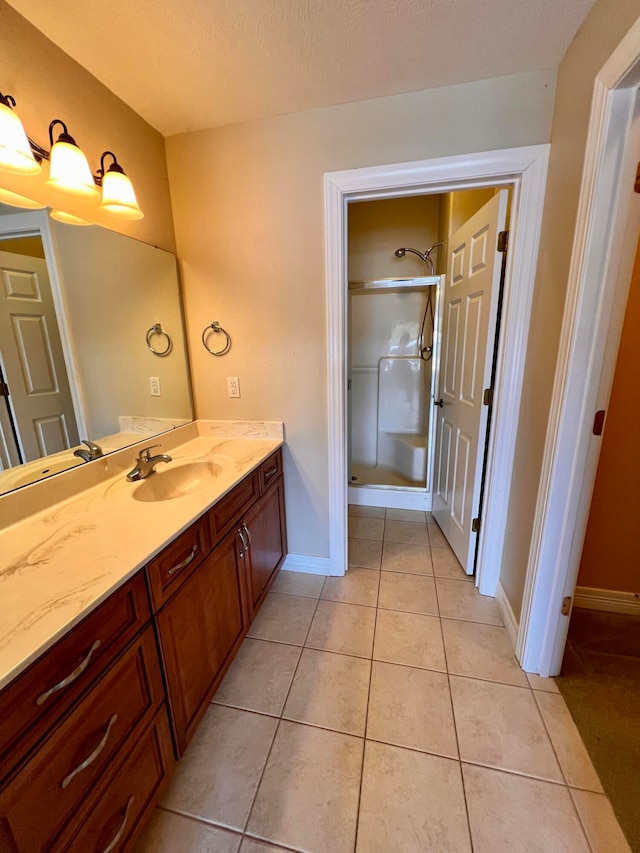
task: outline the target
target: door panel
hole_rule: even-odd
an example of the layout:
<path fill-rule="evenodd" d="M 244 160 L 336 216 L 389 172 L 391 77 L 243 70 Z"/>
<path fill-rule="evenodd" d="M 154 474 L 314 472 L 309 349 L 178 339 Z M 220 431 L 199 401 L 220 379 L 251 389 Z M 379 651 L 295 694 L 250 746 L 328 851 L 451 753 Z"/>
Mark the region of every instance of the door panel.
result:
<path fill-rule="evenodd" d="M 78 443 L 79 439 L 46 264 L 43 259 L 4 252 L 0 252 L 0 354 L 10 394 L 9 400 L 25 461 L 29 461 L 67 449 Z"/>
<path fill-rule="evenodd" d="M 433 513 L 436 520 L 466 572 L 472 574 L 476 535 L 471 530 L 473 518 L 479 516 L 482 457 L 486 428 L 486 409 L 483 405 L 483 391 L 490 383 L 491 359 L 495 336 L 496 310 L 501 269 L 501 256 L 497 249 L 498 233 L 505 228 L 508 193 L 503 189 L 451 236 L 449 271 L 444 291 L 443 357 L 438 394 L 444 405 L 437 409 L 435 456 L 436 468 Z"/>

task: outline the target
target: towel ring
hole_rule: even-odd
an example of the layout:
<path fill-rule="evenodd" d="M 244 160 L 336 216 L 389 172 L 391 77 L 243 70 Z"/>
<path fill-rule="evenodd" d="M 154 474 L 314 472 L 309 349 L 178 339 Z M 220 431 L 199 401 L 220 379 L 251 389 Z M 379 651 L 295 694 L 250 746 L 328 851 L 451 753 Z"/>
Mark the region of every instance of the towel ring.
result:
<path fill-rule="evenodd" d="M 152 353 L 158 356 L 163 357 L 169 354 L 174 346 L 171 338 L 167 332 L 162 327 L 160 323 L 156 323 L 147 331 L 146 338 L 146 342 L 149 349 Z M 150 342 L 153 335 L 165 336 L 167 344 L 165 350 L 160 350 L 154 349 Z"/>
<path fill-rule="evenodd" d="M 214 321 L 213 323 L 205 327 L 202 334 L 202 343 L 206 350 L 213 356 L 221 356 L 227 353 L 231 347 L 231 339 L 228 333 L 221 327 L 217 321 Z M 221 333 L 225 336 L 226 342 L 222 349 L 217 351 L 211 350 L 207 343 L 206 338 L 208 331 L 214 331 L 216 334 Z"/>

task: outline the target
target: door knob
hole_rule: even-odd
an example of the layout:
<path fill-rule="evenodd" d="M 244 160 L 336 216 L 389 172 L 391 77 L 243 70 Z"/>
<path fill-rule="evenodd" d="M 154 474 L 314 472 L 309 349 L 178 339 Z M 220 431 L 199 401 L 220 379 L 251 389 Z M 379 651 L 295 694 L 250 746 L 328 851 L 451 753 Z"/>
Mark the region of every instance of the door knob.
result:
<path fill-rule="evenodd" d="M 442 397 L 440 400 L 436 401 L 434 401 L 434 406 L 436 406 L 441 408 L 445 405 L 444 404 Z"/>

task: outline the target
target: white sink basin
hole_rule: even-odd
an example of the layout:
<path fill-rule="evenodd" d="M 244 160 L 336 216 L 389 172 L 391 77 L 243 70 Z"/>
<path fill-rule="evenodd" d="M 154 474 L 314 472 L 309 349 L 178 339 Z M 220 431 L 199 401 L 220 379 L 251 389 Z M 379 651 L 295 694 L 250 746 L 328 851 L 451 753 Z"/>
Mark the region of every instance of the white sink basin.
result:
<path fill-rule="evenodd" d="M 213 480 L 223 471 L 223 466 L 215 462 L 209 461 L 199 461 L 181 464 L 169 463 L 167 467 L 160 471 L 153 474 L 136 486 L 132 494 L 134 499 L 145 502 L 151 502 L 175 499 L 192 493 L 211 484 Z"/>

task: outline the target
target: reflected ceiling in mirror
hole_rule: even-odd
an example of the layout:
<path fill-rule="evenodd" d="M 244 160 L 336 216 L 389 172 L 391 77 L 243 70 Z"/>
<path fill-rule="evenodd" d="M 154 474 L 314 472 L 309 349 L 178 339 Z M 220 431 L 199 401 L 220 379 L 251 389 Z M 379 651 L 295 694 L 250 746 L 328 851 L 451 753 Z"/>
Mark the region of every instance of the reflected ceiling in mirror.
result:
<path fill-rule="evenodd" d="M 170 253 L 98 226 L 78 227 L 51 220 L 46 211 L 26 211 L 0 204 L 0 445 L 0 494 L 90 461 L 92 453 L 85 440 L 98 445 L 104 454 L 188 422 L 193 418 L 181 299 L 175 257 Z"/>

